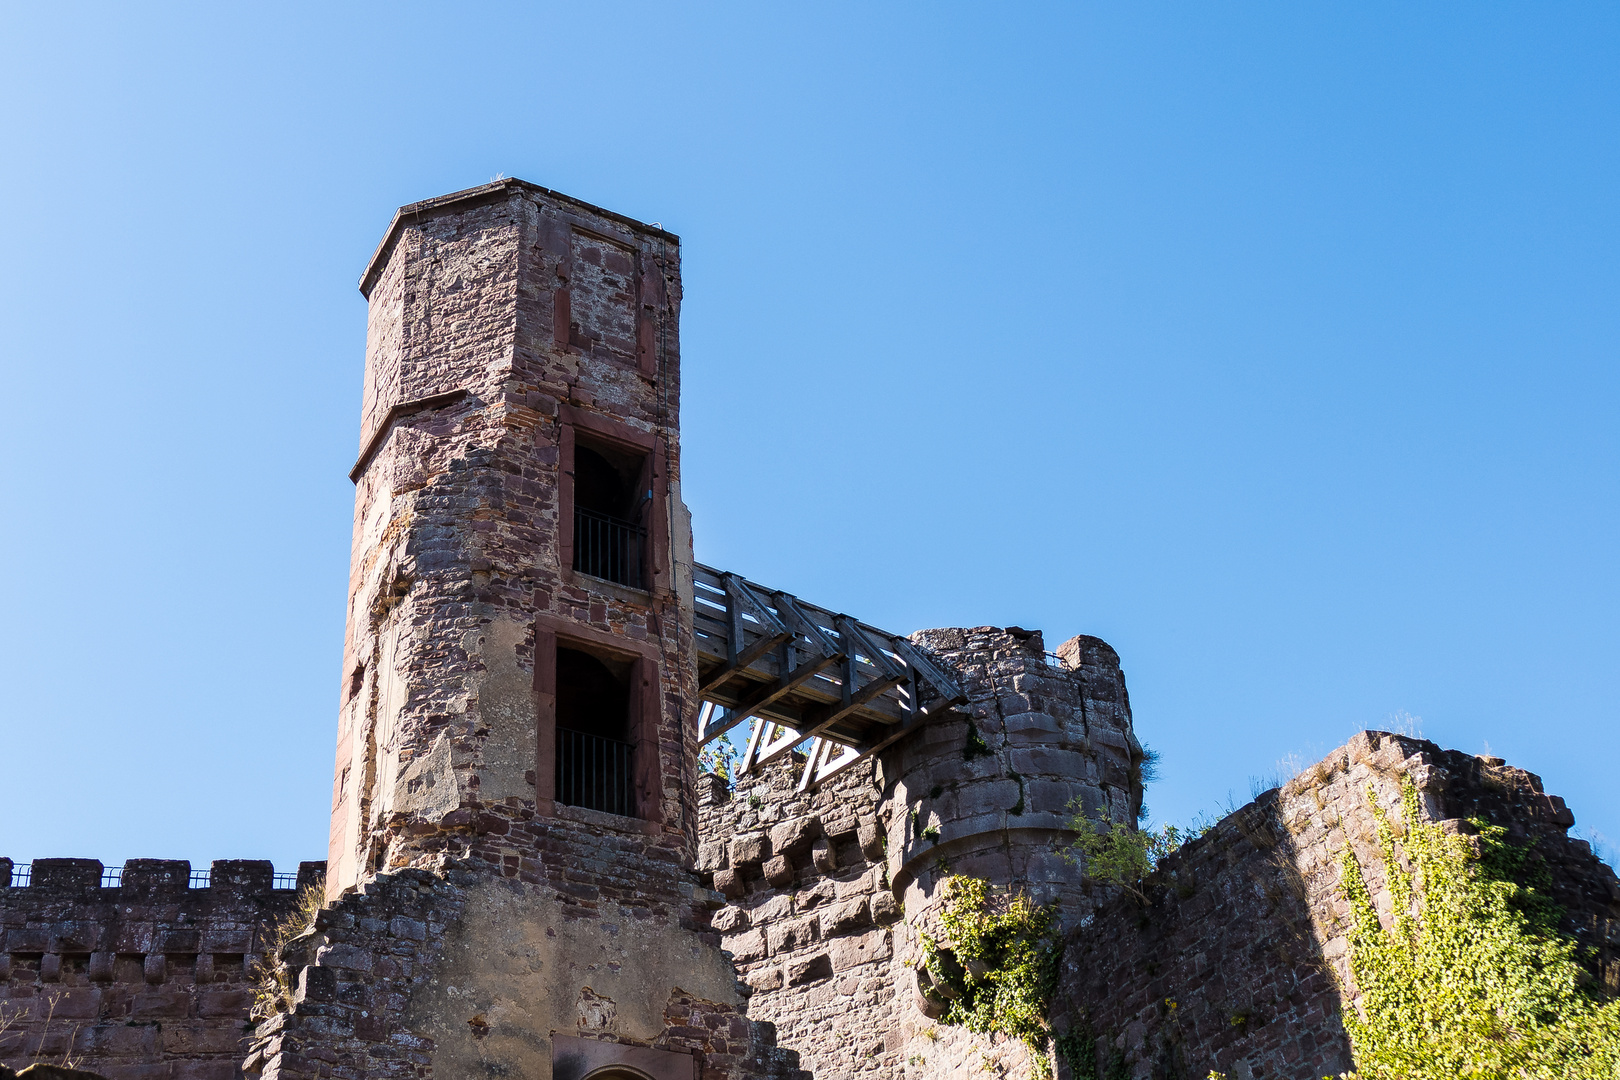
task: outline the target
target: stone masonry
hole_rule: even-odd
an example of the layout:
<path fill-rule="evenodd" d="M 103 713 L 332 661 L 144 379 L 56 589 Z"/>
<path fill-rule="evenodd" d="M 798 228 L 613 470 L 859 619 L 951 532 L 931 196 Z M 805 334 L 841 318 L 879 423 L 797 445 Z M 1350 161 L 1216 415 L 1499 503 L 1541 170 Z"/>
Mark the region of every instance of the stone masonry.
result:
<path fill-rule="evenodd" d="M 812 1076 L 949 1076 L 962 1060 L 976 1065 L 982 1055 L 1017 1070 L 1026 1067 L 1023 1049 L 940 1028 L 938 1007 L 918 992 L 919 931 L 940 933 L 936 900 L 945 873 L 968 873 L 1020 888 L 1039 902 L 1058 902 L 1066 918 L 1082 918 L 1092 905 L 1078 866 L 1060 856 L 1071 806 L 1132 821 L 1140 799 L 1140 745 L 1135 741 L 1118 656 L 1097 638 L 1075 638 L 1048 657 L 1038 632 L 981 628 L 923 631 L 912 639 L 950 667 L 969 697 L 966 711 L 806 795 L 797 794 L 788 768 L 741 778 L 733 794 L 712 777 L 702 795 L 699 867 L 728 902 L 711 919 L 750 990 L 749 1015 L 774 1025 L 780 1046 L 792 1049 Z"/>
<path fill-rule="evenodd" d="M 30 1064 L 75 1061 L 114 1080 L 224 1080 L 239 1075 L 249 1038 L 250 970 L 262 950 L 266 929 L 294 908 L 298 889 L 274 889 L 271 863 L 259 861 L 215 861 L 206 888 L 190 888 L 191 868 L 186 861 L 134 860 L 124 866 L 120 885 L 103 889 L 103 864 L 90 859 L 53 859 L 34 862 L 29 887 L 0 887 L 0 1063 L 19 1070 Z M 324 866 L 308 862 L 299 869 L 298 886 L 318 886 Z M 12 861 L 0 858 L 0 886 L 12 884 Z"/>
<path fill-rule="evenodd" d="M 1620 991 L 1620 880 L 1566 831 L 1574 818 L 1529 772 L 1371 731 L 1182 848 L 1147 882 L 1147 904 L 1093 883 L 1070 851 L 1074 813 L 1134 826 L 1142 804 L 1142 760 L 1118 655 L 1099 638 L 1076 636 L 1048 654 L 1041 633 L 1015 627 L 926 630 L 887 644 L 947 669 L 963 693 L 923 700 L 895 674 L 890 733 L 845 772 L 801 790 L 799 754 L 727 784 L 697 768 L 700 689 L 690 519 L 680 494 L 680 240 L 670 233 L 520 180 L 504 180 L 400 209 L 362 278 L 368 326 L 327 862 L 302 866 L 300 885 L 323 881 L 323 907 L 294 925 L 295 890 L 274 888 L 269 863 L 216 862 L 208 889 L 190 889 L 187 863 L 138 860 L 108 889 L 94 860 L 40 860 L 25 888 L 0 858 L 0 1066 L 73 1060 L 114 1080 L 516 1080 L 957 1080 L 1057 1076 L 1315 1078 L 1351 1067 L 1340 1015 L 1358 1003 L 1347 965 L 1337 852 L 1371 853 L 1369 790 L 1396 817 L 1406 778 L 1422 791 L 1424 815 L 1457 831 L 1480 815 L 1537 844 L 1572 934 L 1590 947 L 1594 974 Z M 1052 1027 L 1093 1060 L 1033 1062 L 1023 1044 L 946 1026 L 946 993 L 922 972 L 922 935 L 940 936 L 944 882 L 959 873 L 1054 907 L 1064 943 Z M 794 636 L 785 629 L 724 671 L 706 659 L 703 679 L 724 680 L 775 648 L 779 664 L 735 710 L 756 715 L 829 667 L 793 667 Z M 844 701 L 787 717 L 822 732 L 856 705 L 855 655 L 825 648 Z M 285 927 L 296 931 L 270 960 L 286 991 L 252 1018 L 253 958 Z"/>
<path fill-rule="evenodd" d="M 263 1030 L 253 1067 L 268 1078 L 499 1075 L 552 1076 L 576 1058 L 685 1078 L 751 1075 L 757 1033 L 743 1015 L 744 996 L 707 915 L 719 898 L 697 883 L 693 660 L 689 531 L 679 488 L 679 239 L 669 234 L 521 181 L 505 181 L 401 210 L 362 281 L 370 316 L 330 852 L 329 911 L 289 967 L 299 973 L 299 1000 Z M 630 791 L 617 813 L 567 803 L 555 788 L 567 657 L 581 655 L 623 684 Z M 586 457 L 628 468 L 642 531 L 634 560 L 587 575 L 573 556 Z"/>

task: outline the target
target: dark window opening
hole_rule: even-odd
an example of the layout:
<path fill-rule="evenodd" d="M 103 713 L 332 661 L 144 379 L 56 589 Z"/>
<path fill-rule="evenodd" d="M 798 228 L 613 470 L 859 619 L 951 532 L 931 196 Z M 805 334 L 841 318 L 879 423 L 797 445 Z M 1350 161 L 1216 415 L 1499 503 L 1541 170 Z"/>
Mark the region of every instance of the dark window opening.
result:
<path fill-rule="evenodd" d="M 647 537 L 646 518 L 651 500 L 651 482 L 646 455 L 590 445 L 580 439 L 574 449 L 573 476 L 574 537 L 572 569 L 633 588 L 643 588 Z"/>
<path fill-rule="evenodd" d="M 556 749 L 555 798 L 561 803 L 624 816 L 634 816 L 633 753 L 631 738 L 631 662 L 608 664 L 590 653 L 559 646 L 556 655 Z"/>

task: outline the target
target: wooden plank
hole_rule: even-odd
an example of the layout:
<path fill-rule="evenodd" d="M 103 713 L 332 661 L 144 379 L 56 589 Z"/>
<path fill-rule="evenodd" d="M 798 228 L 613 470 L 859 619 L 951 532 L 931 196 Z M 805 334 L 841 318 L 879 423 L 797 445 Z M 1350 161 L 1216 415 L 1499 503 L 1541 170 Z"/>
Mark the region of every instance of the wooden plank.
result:
<path fill-rule="evenodd" d="M 897 651 L 909 665 L 918 671 L 942 697 L 949 698 L 953 704 L 965 701 L 966 697 L 956 683 L 928 658 L 908 642 L 896 637 L 893 642 Z"/>
<path fill-rule="evenodd" d="M 859 624 L 846 616 L 839 616 L 837 620 L 839 630 L 858 644 L 862 652 L 870 658 L 871 663 L 883 671 L 885 676 L 901 676 L 901 668 L 876 645 Z"/>
<path fill-rule="evenodd" d="M 774 684 L 770 684 L 758 691 L 750 700 L 738 704 L 737 710 L 751 714 L 786 696 L 803 683 L 812 678 L 826 667 L 836 662 L 837 658 L 821 657 L 797 666 L 778 678 Z"/>
<path fill-rule="evenodd" d="M 806 721 L 809 726 L 805 731 L 805 737 L 820 737 L 835 724 L 895 686 L 900 681 L 898 676 L 872 683 L 851 695 L 849 702 L 826 706 L 821 712 L 807 714 Z"/>

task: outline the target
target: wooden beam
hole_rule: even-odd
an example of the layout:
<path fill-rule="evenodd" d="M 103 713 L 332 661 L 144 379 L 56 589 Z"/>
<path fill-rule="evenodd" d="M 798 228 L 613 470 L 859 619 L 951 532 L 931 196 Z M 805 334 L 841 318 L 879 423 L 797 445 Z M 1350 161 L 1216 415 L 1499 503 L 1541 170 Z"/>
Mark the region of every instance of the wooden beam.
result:
<path fill-rule="evenodd" d="M 771 594 L 778 612 L 782 614 L 787 622 L 791 623 L 796 631 L 806 637 L 823 656 L 843 655 L 843 650 L 816 623 L 802 611 L 791 596 L 781 591 Z"/>
<path fill-rule="evenodd" d="M 805 664 L 801 664 L 786 671 L 773 683 L 762 688 L 750 699 L 739 704 L 734 710 L 745 715 L 750 715 L 788 695 L 797 687 L 837 661 L 838 657 L 820 657 Z"/>
<path fill-rule="evenodd" d="M 894 638 L 893 642 L 896 652 L 913 668 L 943 697 L 950 699 L 952 704 L 963 702 L 967 699 L 957 684 L 927 657 L 908 642 L 901 638 Z"/>
<path fill-rule="evenodd" d="M 762 637 L 750 646 L 738 653 L 736 662 L 726 665 L 710 675 L 708 679 L 699 689 L 700 695 L 706 695 L 740 672 L 748 668 L 774 648 L 791 639 L 793 635 L 784 628 L 779 634 Z"/>

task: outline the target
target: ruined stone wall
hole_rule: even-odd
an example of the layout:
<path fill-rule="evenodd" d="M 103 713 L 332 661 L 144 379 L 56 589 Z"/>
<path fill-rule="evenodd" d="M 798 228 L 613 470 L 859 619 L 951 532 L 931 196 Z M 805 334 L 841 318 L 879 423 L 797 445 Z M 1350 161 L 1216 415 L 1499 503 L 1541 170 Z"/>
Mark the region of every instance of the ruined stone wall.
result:
<path fill-rule="evenodd" d="M 114 1080 L 226 1080 L 237 1076 L 246 1051 L 251 967 L 260 952 L 267 928 L 294 908 L 298 890 L 273 888 L 272 865 L 262 861 L 214 861 L 207 888 L 190 888 L 190 864 L 184 861 L 134 860 L 125 865 L 120 886 L 102 889 L 103 865 L 95 860 L 51 859 L 34 862 L 29 885 L 12 885 L 12 861 L 0 858 L 0 1063 L 18 1070 L 34 1062 L 70 1062 Z M 318 884 L 324 864 L 307 862 L 300 867 L 299 886 Z"/>
<path fill-rule="evenodd" d="M 1612 990 L 1620 987 L 1620 883 L 1584 842 L 1566 837 L 1574 815 L 1529 772 L 1400 736 L 1367 731 L 1298 777 L 1229 816 L 1163 863 L 1147 891 L 1151 904 L 1118 897 L 1068 936 L 1054 1028 L 1095 1036 L 1098 1076 L 1120 1066 L 1129 1077 L 1202 1077 L 1214 1068 L 1240 1079 L 1311 1080 L 1352 1068 L 1349 1047 L 1338 1016 L 1357 1000 L 1348 970 L 1347 901 L 1340 887 L 1339 854 L 1347 843 L 1361 860 L 1378 910 L 1387 914 L 1392 906 L 1381 872 L 1368 787 L 1394 822 L 1400 821 L 1402 782 L 1409 777 L 1420 791 L 1424 817 L 1466 832 L 1465 818 L 1479 817 L 1506 827 L 1515 843 L 1531 841 L 1552 872 L 1552 896 L 1566 911 L 1565 929 L 1595 949 L 1597 972 Z"/>
<path fill-rule="evenodd" d="M 1017 1076 L 1030 1068 L 1023 1048 L 938 1024 L 942 1005 L 919 994 L 920 933 L 939 935 L 940 883 L 951 872 L 980 876 L 1055 904 L 1071 924 L 1091 910 L 1079 867 L 1062 857 L 1070 806 L 1122 818 L 1139 806 L 1141 749 L 1131 731 L 1128 701 L 1116 653 L 1097 638 L 1074 638 L 1049 657 L 1038 632 L 982 628 L 923 631 L 912 638 L 950 668 L 969 699 L 958 717 L 948 716 L 807 794 L 797 791 L 798 762 L 768 766 L 758 775 L 742 777 L 733 793 L 711 777 L 703 794 L 699 867 L 728 902 L 711 917 L 750 992 L 749 1017 L 774 1025 L 778 1046 L 796 1053 L 803 1067 L 816 1077 L 948 1077 L 985 1064 Z"/>

